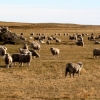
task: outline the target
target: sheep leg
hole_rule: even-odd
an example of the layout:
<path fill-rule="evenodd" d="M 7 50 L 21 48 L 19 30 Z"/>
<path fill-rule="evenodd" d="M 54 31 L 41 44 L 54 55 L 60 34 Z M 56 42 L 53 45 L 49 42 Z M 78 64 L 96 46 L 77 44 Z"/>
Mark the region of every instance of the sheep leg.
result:
<path fill-rule="evenodd" d="M 28 66 L 30 66 L 30 62 L 29 61 Z"/>
<path fill-rule="evenodd" d="M 78 78 L 80 75 L 80 70 L 78 73 Z"/>
<path fill-rule="evenodd" d="M 73 74 L 73 79 L 74 77 L 74 72 Z"/>
<path fill-rule="evenodd" d="M 9 68 L 9 64 L 6 64 L 6 68 Z"/>
<path fill-rule="evenodd" d="M 21 62 L 20 61 L 19 66 L 23 66 L 23 63 Z"/>
<path fill-rule="evenodd" d="M 67 76 L 67 72 L 65 72 L 65 78 Z"/>
<path fill-rule="evenodd" d="M 21 63 L 19 61 L 19 66 L 21 66 Z"/>
<path fill-rule="evenodd" d="M 21 66 L 23 66 L 23 62 L 22 61 Z"/>
<path fill-rule="evenodd" d="M 70 74 L 70 77 L 72 77 L 72 73 L 68 73 Z"/>
<path fill-rule="evenodd" d="M 67 76 L 68 72 L 68 68 L 66 68 L 65 73 L 65 78 Z"/>

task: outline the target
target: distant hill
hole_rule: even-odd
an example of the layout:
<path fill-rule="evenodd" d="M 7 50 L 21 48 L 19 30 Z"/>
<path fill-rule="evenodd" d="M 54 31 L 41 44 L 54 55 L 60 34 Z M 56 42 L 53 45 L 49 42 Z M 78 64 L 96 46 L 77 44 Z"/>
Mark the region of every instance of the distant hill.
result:
<path fill-rule="evenodd" d="M 70 24 L 56 23 L 27 23 L 13 22 L 4 22 L 0 21 L 0 26 L 8 26 L 10 28 L 15 28 L 15 29 L 19 28 L 17 29 L 22 28 L 26 28 L 24 29 L 28 28 L 31 29 L 31 28 L 35 29 L 36 28 L 100 28 L 100 25 L 82 25 L 76 24 L 72 24 L 68 23 Z"/>

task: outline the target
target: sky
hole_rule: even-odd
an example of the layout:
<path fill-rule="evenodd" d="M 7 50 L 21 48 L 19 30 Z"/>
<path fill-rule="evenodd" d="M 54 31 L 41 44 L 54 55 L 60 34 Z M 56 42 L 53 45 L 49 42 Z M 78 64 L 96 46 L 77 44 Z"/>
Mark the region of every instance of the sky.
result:
<path fill-rule="evenodd" d="M 100 25 L 100 0 L 0 0 L 0 21 L 13 22 L 31 23 L 62 23 L 69 24 L 67 23 L 74 24 L 93 25 Z"/>

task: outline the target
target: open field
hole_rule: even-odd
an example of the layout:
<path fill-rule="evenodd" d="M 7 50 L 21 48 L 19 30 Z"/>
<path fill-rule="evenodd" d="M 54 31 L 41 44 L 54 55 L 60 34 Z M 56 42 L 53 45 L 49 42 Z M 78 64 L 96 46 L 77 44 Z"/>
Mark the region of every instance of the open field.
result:
<path fill-rule="evenodd" d="M 94 48 L 99 48 L 100 44 L 94 44 L 94 41 L 89 41 L 87 36 L 84 37 L 84 41 L 85 43 L 84 47 L 82 47 L 75 45 L 75 41 L 69 40 L 69 37 L 62 34 L 67 33 L 71 34 L 76 33 L 80 33 L 78 34 L 86 33 L 90 34 L 93 33 L 96 35 L 100 35 L 100 26 L 92 26 L 88 25 L 88 26 L 83 25 L 67 24 L 33 24 L 27 23 L 29 24 L 23 23 L 14 23 L 0 22 L 0 26 L 8 26 L 11 31 L 20 34 L 20 33 L 24 33 L 24 34 L 27 39 L 30 35 L 30 33 L 35 33 L 35 34 L 39 33 L 43 33 L 48 36 L 54 35 L 56 33 L 61 33 L 61 36 L 55 36 L 61 39 L 62 41 L 61 43 L 57 43 L 53 42 L 49 45 L 45 44 L 41 44 L 40 58 L 38 58 L 32 59 L 31 65 L 29 66 L 28 67 L 25 63 L 23 67 L 16 66 L 9 69 L 5 68 L 4 58 L 0 58 L 0 98 L 2 100 L 100 100 L 100 58 L 94 59 L 93 58 L 93 54 L 92 52 Z M 79 62 L 83 62 L 83 69 L 82 69 L 80 77 L 79 78 L 77 74 L 76 73 L 74 78 L 70 78 L 69 76 L 65 77 L 65 64 L 69 62 L 75 62 L 75 63 Z M 12 45 L 6 44 L 8 45 L 4 45 L 8 48 L 7 52 L 11 54 L 18 52 L 19 52 L 19 48 L 23 46 L 21 45 Z M 53 57 L 50 51 L 50 47 L 56 47 L 60 49 L 60 56 L 58 57 Z"/>

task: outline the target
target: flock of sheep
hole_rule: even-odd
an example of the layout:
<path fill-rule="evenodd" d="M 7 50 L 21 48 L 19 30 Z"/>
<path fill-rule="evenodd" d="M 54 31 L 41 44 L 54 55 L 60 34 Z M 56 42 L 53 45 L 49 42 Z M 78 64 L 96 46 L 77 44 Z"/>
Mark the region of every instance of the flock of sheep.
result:
<path fill-rule="evenodd" d="M 24 43 L 22 48 L 19 48 L 19 53 L 15 53 L 11 55 L 8 53 L 7 52 L 7 48 L 4 46 L 0 46 L 0 56 L 4 56 L 4 61 L 6 65 L 6 68 L 8 68 L 12 66 L 16 65 L 16 62 L 19 63 L 19 66 L 23 66 L 23 63 L 27 63 L 29 67 L 30 65 L 31 60 L 32 62 L 32 57 L 40 57 L 40 56 L 36 51 L 37 49 L 40 53 L 40 47 L 41 49 L 40 43 L 39 43 L 35 41 L 34 41 L 30 44 L 30 48 L 31 48 L 33 49 L 29 50 L 28 45 L 25 43 Z M 78 73 L 78 75 L 79 77 L 83 64 L 82 62 L 74 63 L 70 62 L 66 64 L 65 75 L 66 78 L 68 72 L 69 72 L 70 77 L 74 77 L 74 74 L 77 73 Z M 74 39 L 77 40 L 76 43 L 79 46 L 84 46 L 83 37 L 85 35 L 81 34 L 83 35 L 73 35 L 71 36 L 70 34 L 69 39 L 72 40 Z M 53 56 L 57 56 L 56 55 L 59 57 L 60 50 L 57 48 L 51 47 L 50 50 Z M 39 42 L 42 41 L 41 44 L 43 41 L 46 37 L 45 35 L 39 36 L 41 35 L 39 35 L 35 37 L 34 36 L 34 40 L 38 40 Z M 51 40 L 56 40 L 56 42 L 61 42 L 61 40 L 52 36 L 49 36 L 47 42 L 45 42 L 49 44 Z M 93 51 L 93 57 L 95 57 L 100 56 L 100 49 L 96 48 Z M 93 39 L 94 39 L 93 35 L 94 36 L 92 33 L 91 38 L 89 35 L 88 40 Z M 23 35 L 22 32 L 21 35 Z M 35 34 L 30 34 L 33 35 Z"/>

